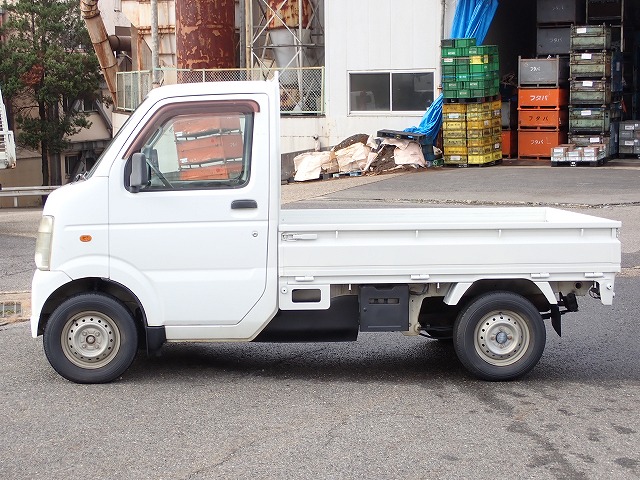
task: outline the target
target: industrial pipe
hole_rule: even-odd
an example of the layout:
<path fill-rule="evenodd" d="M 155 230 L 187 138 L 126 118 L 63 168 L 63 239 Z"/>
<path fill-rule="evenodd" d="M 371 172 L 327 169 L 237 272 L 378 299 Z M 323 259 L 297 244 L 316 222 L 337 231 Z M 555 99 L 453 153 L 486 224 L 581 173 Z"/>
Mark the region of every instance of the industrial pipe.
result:
<path fill-rule="evenodd" d="M 114 104 L 117 104 L 117 93 L 116 82 L 117 62 L 111 46 L 109 40 L 105 27 L 98 8 L 98 0 L 80 0 L 80 9 L 88 31 L 102 71 Z"/>
<path fill-rule="evenodd" d="M 131 36 L 127 36 L 109 35 L 108 37 L 110 45 L 112 51 L 121 52 L 131 52 Z"/>

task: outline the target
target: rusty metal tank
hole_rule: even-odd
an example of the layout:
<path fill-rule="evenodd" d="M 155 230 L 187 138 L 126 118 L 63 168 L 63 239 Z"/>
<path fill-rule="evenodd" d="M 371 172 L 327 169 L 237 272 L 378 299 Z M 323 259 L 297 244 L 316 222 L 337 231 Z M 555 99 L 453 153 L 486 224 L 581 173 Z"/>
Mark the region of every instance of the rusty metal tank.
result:
<path fill-rule="evenodd" d="M 301 22 L 302 28 L 308 28 L 310 20 L 310 15 L 311 9 L 309 4 L 309 0 L 268 0 L 269 6 L 276 15 L 269 22 L 269 29 L 284 28 L 286 24 L 288 28 L 298 27 Z"/>
<path fill-rule="evenodd" d="M 176 20 L 176 37 L 177 67 L 183 69 L 198 69 L 235 68 L 235 0 L 176 0 L 175 4 Z"/>

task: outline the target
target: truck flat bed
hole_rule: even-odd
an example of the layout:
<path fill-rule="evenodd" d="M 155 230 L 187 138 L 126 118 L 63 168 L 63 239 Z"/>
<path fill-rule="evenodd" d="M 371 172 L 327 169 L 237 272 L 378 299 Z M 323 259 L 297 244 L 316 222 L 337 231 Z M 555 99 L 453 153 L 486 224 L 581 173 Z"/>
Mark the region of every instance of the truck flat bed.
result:
<path fill-rule="evenodd" d="M 612 276 L 619 271 L 620 245 L 616 235 L 621 222 L 547 207 L 512 207 L 508 208 L 454 208 L 314 210 L 282 210 L 280 226 L 280 276 L 310 279 L 319 283 L 366 282 L 368 277 L 376 277 L 379 283 L 384 276 L 391 282 L 397 282 L 399 276 L 410 282 L 448 282 L 473 281 L 476 276 L 513 277 L 562 281 L 582 278 L 590 280 Z"/>

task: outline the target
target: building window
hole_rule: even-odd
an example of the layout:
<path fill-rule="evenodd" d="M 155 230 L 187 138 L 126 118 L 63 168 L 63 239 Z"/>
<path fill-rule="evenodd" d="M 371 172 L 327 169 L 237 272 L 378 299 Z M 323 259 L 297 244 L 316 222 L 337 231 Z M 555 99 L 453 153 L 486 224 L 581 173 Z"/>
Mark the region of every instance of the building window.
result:
<path fill-rule="evenodd" d="M 418 111 L 423 112 L 430 106 L 434 99 L 434 72 L 376 72 L 374 73 L 349 73 L 350 112 L 409 112 Z"/>
<path fill-rule="evenodd" d="M 66 155 L 64 161 L 64 169 L 66 178 L 68 179 L 75 175 L 77 170 L 80 159 L 79 155 Z"/>

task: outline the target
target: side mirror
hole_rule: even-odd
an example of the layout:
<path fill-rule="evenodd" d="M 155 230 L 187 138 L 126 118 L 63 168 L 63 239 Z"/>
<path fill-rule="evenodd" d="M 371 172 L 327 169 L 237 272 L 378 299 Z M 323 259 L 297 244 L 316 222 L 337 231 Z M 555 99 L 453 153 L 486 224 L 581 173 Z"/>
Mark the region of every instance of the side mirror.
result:
<path fill-rule="evenodd" d="M 147 185 L 150 179 L 149 168 L 147 165 L 145 154 L 141 153 L 134 153 L 132 156 L 130 180 L 130 187 L 132 192 L 135 193 L 139 192 L 140 188 Z"/>

